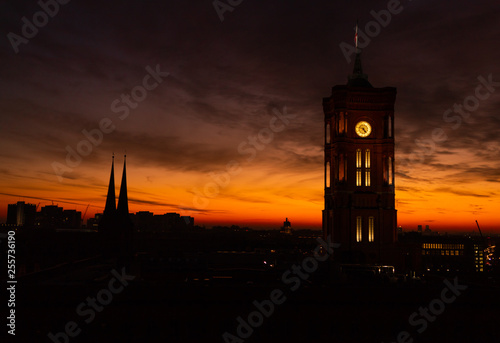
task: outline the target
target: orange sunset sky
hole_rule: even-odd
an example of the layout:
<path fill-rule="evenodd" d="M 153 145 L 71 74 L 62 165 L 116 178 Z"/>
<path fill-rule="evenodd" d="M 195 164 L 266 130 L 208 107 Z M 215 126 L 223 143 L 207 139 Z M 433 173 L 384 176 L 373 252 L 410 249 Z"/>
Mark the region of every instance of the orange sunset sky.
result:
<path fill-rule="evenodd" d="M 16 53 L 7 37 L 0 42 L 0 222 L 5 222 L 8 203 L 23 201 L 44 206 L 53 203 L 83 212 L 90 205 L 85 219 L 103 211 L 111 166 L 111 155 L 115 153 L 115 177 L 118 193 L 125 151 L 127 155 L 129 211 L 173 212 L 193 216 L 197 225 L 233 224 L 258 228 L 279 228 L 287 216 L 294 227 L 320 229 L 323 204 L 323 124 L 322 97 L 329 97 L 333 85 L 346 83 L 352 68 L 339 46 L 343 42 L 352 43 L 355 18 L 359 19 L 361 31 L 373 18 L 369 11 L 385 9 L 386 1 L 336 2 L 319 0 L 314 7 L 303 1 L 288 3 L 242 3 L 221 22 L 210 2 L 122 3 L 118 14 L 114 2 L 103 4 L 71 2 Z M 362 50 L 363 69 L 374 87 L 397 86 L 395 114 L 396 164 L 396 203 L 399 225 L 408 231 L 420 225 L 439 231 L 476 231 L 476 219 L 485 233 L 500 232 L 500 110 L 500 47 L 500 28 L 496 22 L 500 8 L 486 1 L 442 3 L 415 1 L 402 3 L 402 9 Z M 36 5 L 0 6 L 4 32 L 21 32 L 20 18 L 37 10 Z M 68 152 L 86 146 L 88 154 L 66 162 Z M 81 143 L 86 137 L 82 130 L 94 133 L 95 144 Z M 95 134 L 104 119 L 110 132 Z M 143 97 L 140 101 L 124 101 L 132 92 Z M 136 88 L 146 85 L 150 88 L 143 94 Z"/>

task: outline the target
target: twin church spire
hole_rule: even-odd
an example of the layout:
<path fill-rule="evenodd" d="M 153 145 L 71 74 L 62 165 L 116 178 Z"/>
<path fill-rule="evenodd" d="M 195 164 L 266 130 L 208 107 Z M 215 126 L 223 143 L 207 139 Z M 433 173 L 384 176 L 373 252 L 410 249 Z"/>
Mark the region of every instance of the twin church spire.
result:
<path fill-rule="evenodd" d="M 106 201 L 106 203 L 103 215 L 116 213 L 125 214 L 129 214 L 128 205 L 127 183 L 126 178 L 126 155 L 124 155 L 124 164 L 121 184 L 118 202 L 118 208 L 116 205 L 115 185 L 114 176 L 114 154 L 112 158 L 112 163 L 111 172 Z"/>
<path fill-rule="evenodd" d="M 131 225 L 131 221 L 129 215 L 126 170 L 126 155 L 124 155 L 124 162 L 123 171 L 118 202 L 118 206 L 116 206 L 115 184 L 114 175 L 114 155 L 113 155 L 110 179 L 107 194 L 106 202 L 104 212 L 99 224 L 99 231 L 105 233 L 120 233 L 120 231 L 128 229 Z"/>

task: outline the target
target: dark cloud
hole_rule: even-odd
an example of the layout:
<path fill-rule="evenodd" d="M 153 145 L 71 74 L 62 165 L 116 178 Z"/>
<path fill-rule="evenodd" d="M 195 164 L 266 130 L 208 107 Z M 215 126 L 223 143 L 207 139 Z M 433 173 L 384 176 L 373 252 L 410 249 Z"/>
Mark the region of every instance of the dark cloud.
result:
<path fill-rule="evenodd" d="M 78 167 L 65 174 L 65 186 L 78 190 L 78 181 L 89 187 L 105 189 L 106 181 L 89 172 L 108 165 L 111 153 L 127 151 L 132 161 L 141 167 L 198 174 L 202 184 L 208 172 L 221 170 L 231 160 L 246 161 L 238 152 L 238 145 L 268 126 L 274 110 L 286 109 L 297 116 L 283 132 L 276 133 L 274 139 L 248 166 L 280 175 L 295 173 L 310 181 L 316 169 L 321 189 L 323 162 L 323 125 L 322 98 L 329 96 L 333 85 L 345 83 L 352 68 L 339 47 L 340 42 L 352 43 L 355 19 L 359 17 L 361 31 L 373 18 L 370 12 L 387 8 L 387 1 L 331 2 L 283 1 L 243 2 L 220 21 L 211 1 L 74 1 L 62 6 L 54 18 L 15 53 L 6 36 L 10 31 L 20 34 L 23 16 L 30 18 L 40 8 L 36 2 L 11 0 L 0 4 L 0 27 L 4 34 L 0 42 L 0 163 L 0 176 L 6 180 L 16 179 L 18 175 L 41 181 L 46 189 L 59 187 L 51 166 L 54 161 L 64 163 L 66 146 L 74 147 L 84 138 L 81 131 L 95 129 L 102 118 L 111 118 L 116 126 Z M 497 139 L 500 126 L 498 90 L 454 130 L 442 114 L 471 95 L 479 84 L 478 77 L 492 74 L 494 80 L 500 80 L 499 26 L 500 4 L 484 0 L 459 2 L 402 1 L 403 11 L 395 15 L 363 51 L 363 67 L 375 87 L 394 86 L 398 88 L 396 107 L 396 159 L 399 190 L 421 194 L 421 184 L 445 183 L 438 191 L 449 192 L 450 183 L 499 182 L 500 146 Z M 126 120 L 120 121 L 110 108 L 111 103 L 141 84 L 147 67 L 158 65 L 171 74 L 140 103 Z M 436 144 L 432 152 L 426 155 L 416 141 L 429 140 L 435 128 L 443 129 L 448 138 Z M 174 206 L 173 200 L 163 201 L 148 193 L 132 199 L 138 203 L 160 206 Z M 412 154 L 423 157 L 407 163 Z M 245 196 L 229 194 L 245 202 Z"/>
<path fill-rule="evenodd" d="M 435 192 L 449 193 L 454 195 L 470 197 L 485 198 L 491 197 L 491 195 L 485 194 L 480 194 L 461 190 L 450 188 L 445 187 L 435 188 Z"/>

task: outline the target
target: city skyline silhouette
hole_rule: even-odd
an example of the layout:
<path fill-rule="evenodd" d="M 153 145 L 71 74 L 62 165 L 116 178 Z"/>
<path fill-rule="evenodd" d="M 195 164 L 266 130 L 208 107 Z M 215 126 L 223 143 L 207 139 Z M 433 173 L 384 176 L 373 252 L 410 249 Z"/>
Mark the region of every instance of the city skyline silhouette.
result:
<path fill-rule="evenodd" d="M 363 66 L 375 88 L 388 83 L 398 88 L 400 97 L 396 105 L 398 139 L 396 143 L 396 199 L 400 225 L 410 230 L 424 224 L 440 231 L 473 231 L 475 219 L 481 220 L 487 232 L 499 229 L 496 214 L 498 174 L 497 109 L 498 49 L 490 43 L 498 30 L 493 20 L 475 21 L 494 12 L 483 12 L 483 2 L 470 10 L 438 4 L 430 14 L 423 3 L 402 2 L 390 19 L 371 14 L 387 11 L 387 3 L 358 5 L 321 3 L 317 7 L 298 2 L 282 8 L 271 3 L 261 8 L 244 4 L 225 14 L 223 23 L 212 5 L 148 4 L 140 8 L 148 15 L 131 18 L 135 4 L 122 5 L 123 16 L 116 17 L 110 6 L 94 13 L 91 5 L 63 5 L 53 19 L 15 53 L 8 39 L 1 40 L 4 62 L 2 156 L 0 208 L 0 221 L 5 221 L 7 205 L 22 200 L 74 203 L 73 209 L 83 212 L 89 203 L 89 216 L 102 211 L 103 189 L 107 188 L 104 166 L 111 151 L 129 154 L 130 207 L 132 211 L 175 212 L 194 217 L 207 226 L 230 224 L 267 228 L 279 227 L 283 219 L 294 212 L 297 227 L 321 229 L 322 191 L 322 115 L 320 99 L 352 70 L 355 55 L 345 45 L 354 46 L 355 17 L 359 19 L 359 45 L 363 47 Z M 22 34 L 22 15 L 30 19 L 38 8 L 5 6 L 4 16 L 7 32 Z M 216 192 L 209 186 L 234 160 L 242 170 Z M 285 109 L 290 117 L 274 124 L 281 130 L 266 136 L 271 120 Z M 199 5 L 205 14 L 198 25 L 182 18 L 196 12 Z M 96 24 L 92 30 L 79 30 L 87 19 Z M 279 10 L 285 11 L 280 24 L 273 19 Z M 111 20 L 118 29 L 109 31 L 105 23 Z M 251 19 L 258 15 L 264 16 L 261 25 Z M 432 24 L 420 25 L 422 16 Z M 344 13 L 334 21 L 329 16 Z M 148 23 L 159 23 L 153 30 Z M 73 40 L 83 44 L 68 45 Z"/>
<path fill-rule="evenodd" d="M 498 213 L 500 172 L 499 116 L 500 57 L 498 16 L 500 5 L 487 0 L 444 2 L 403 0 L 331 2 L 228 1 L 94 1 L 43 0 L 37 1 L 7 1 L 0 5 L 0 59 L 0 250 L 4 251 L 3 342 L 95 343 L 104 342 L 358 342 L 493 342 L 500 334 L 496 319 L 500 302 L 500 225 Z"/>

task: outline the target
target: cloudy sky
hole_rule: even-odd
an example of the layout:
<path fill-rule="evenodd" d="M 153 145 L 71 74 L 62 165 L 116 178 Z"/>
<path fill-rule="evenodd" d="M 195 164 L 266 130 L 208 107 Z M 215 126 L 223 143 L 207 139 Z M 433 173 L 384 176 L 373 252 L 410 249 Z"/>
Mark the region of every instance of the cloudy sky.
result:
<path fill-rule="evenodd" d="M 213 1 L 114 1 L 74 0 L 47 10 L 54 16 L 44 16 L 37 1 L 8 0 L 0 4 L 0 222 L 5 221 L 7 204 L 22 200 L 43 206 L 54 202 L 67 209 L 88 210 L 87 217 L 103 210 L 113 152 L 117 184 L 121 179 L 123 155 L 126 151 L 130 206 L 130 211 L 175 212 L 196 217 L 196 223 L 210 225 L 223 223 L 278 228 L 287 216 L 295 227 L 320 228 L 323 205 L 323 125 L 322 98 L 330 96 L 332 85 L 345 84 L 352 67 L 340 45 L 353 43 L 355 21 L 359 20 L 364 69 L 374 87 L 397 86 L 395 122 L 398 224 L 410 229 L 421 223 L 437 230 L 474 230 L 476 218 L 486 231 L 499 229 L 500 177 L 500 45 L 500 3 L 489 1 L 402 1 L 399 6 L 393 1 L 243 1 L 234 7 L 221 0 L 216 11 Z M 370 25 L 375 15 L 389 6 L 393 12 L 383 25 Z M 361 39 L 366 30 L 371 30 L 369 41 Z"/>

